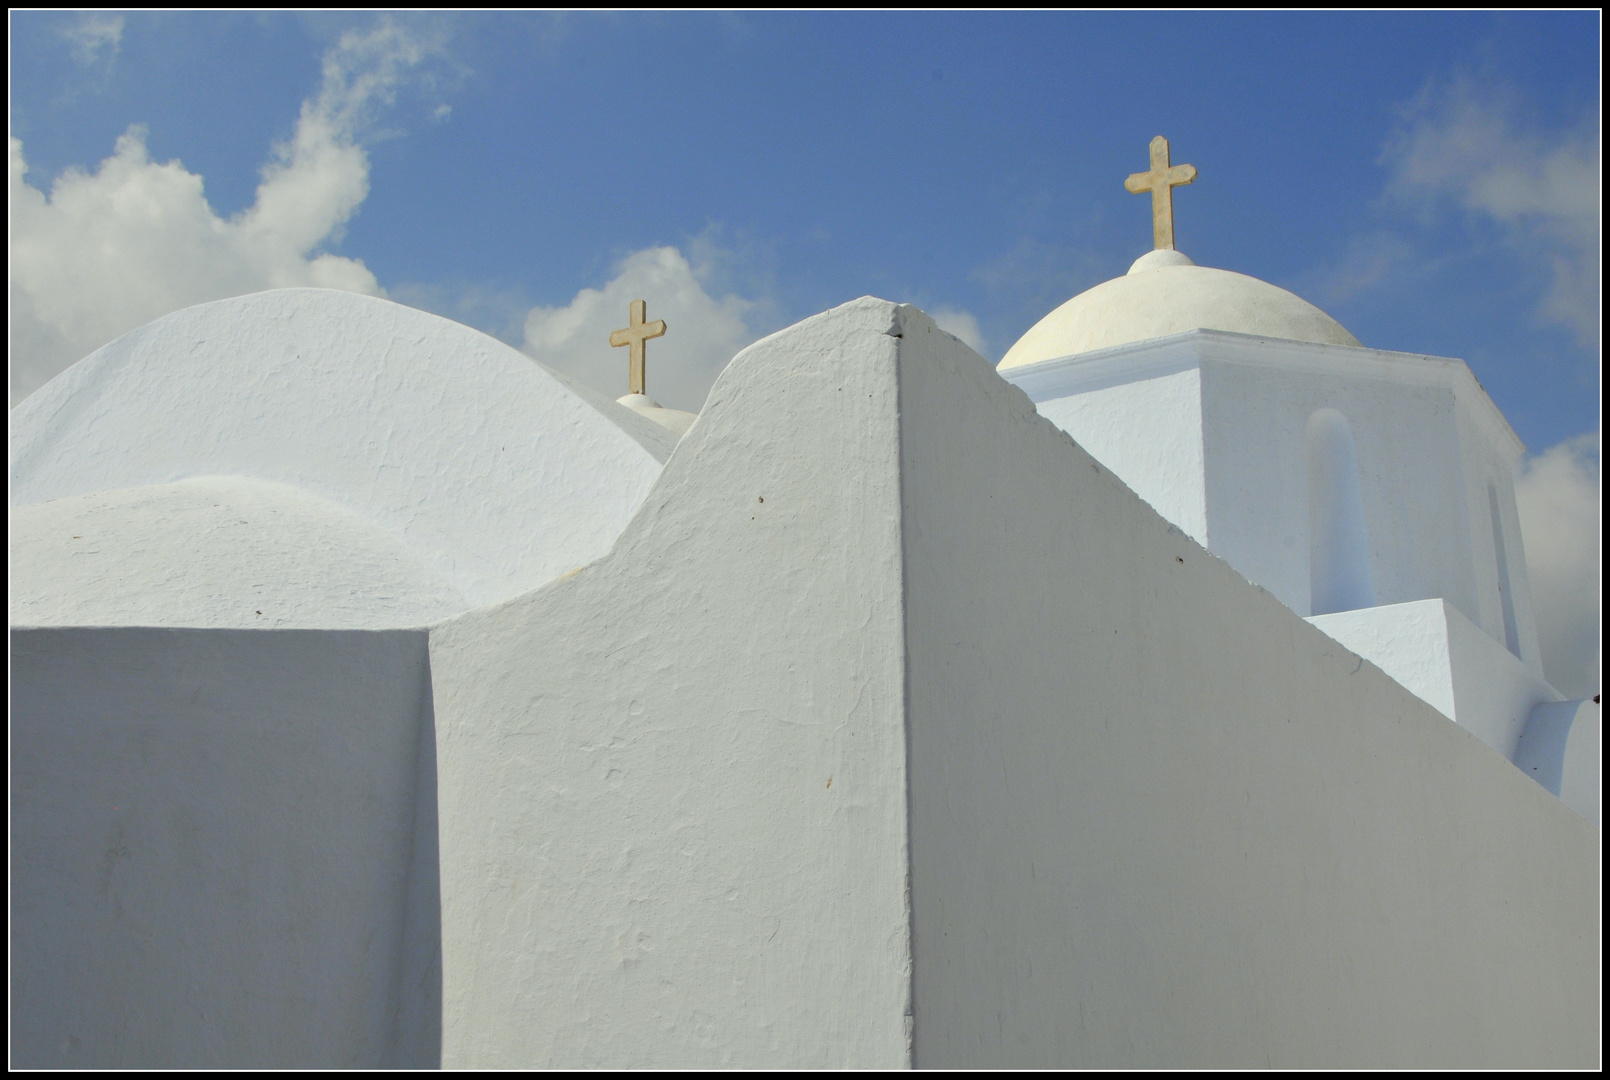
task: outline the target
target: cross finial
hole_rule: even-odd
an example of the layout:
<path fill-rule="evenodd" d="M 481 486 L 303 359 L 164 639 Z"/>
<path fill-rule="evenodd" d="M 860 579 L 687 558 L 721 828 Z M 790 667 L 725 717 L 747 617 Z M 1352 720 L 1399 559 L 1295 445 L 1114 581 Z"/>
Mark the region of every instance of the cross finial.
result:
<path fill-rule="evenodd" d="M 637 395 L 646 395 L 646 340 L 665 335 L 667 327 L 663 320 L 656 320 L 651 323 L 646 323 L 646 301 L 634 298 L 629 305 L 629 327 L 612 331 L 609 341 L 612 347 L 630 346 L 629 393 Z"/>
<path fill-rule="evenodd" d="M 1126 189 L 1133 193 L 1151 192 L 1152 200 L 1155 249 L 1173 250 L 1175 246 L 1174 239 L 1172 196 L 1172 187 L 1193 183 L 1198 173 L 1194 165 L 1171 166 L 1168 140 L 1160 135 L 1152 139 L 1150 145 L 1150 171 L 1130 175 L 1125 182 Z"/>

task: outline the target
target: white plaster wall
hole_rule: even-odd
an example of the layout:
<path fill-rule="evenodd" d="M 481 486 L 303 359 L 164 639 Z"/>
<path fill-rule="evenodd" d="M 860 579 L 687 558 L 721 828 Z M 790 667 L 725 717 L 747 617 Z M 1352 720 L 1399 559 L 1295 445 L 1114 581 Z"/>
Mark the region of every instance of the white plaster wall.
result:
<path fill-rule="evenodd" d="M 1200 371 L 1194 368 L 1037 403 L 1039 412 L 1073 437 L 1082 446 L 1124 479 L 1134 492 L 1201 544 L 1209 544 L 1203 449 L 1201 383 Z"/>
<path fill-rule="evenodd" d="M 431 1063 L 438 1015 L 433 792 L 430 785 L 429 697 L 425 633 L 61 628 L 11 631 L 11 1064 L 27 1068 L 356 1067 Z"/>
<path fill-rule="evenodd" d="M 1375 597 L 1381 605 L 1444 597 L 1501 643 L 1505 642 L 1486 486 L 1491 476 L 1498 484 L 1510 565 L 1521 657 L 1540 676 L 1535 630 L 1513 499 L 1513 466 L 1522 446 L 1461 361 L 1208 330 L 1192 331 L 1001 371 L 1036 401 L 1042 414 L 1070 433 L 1162 513 L 1301 615 L 1311 612 L 1306 424 L 1315 411 L 1330 407 L 1347 416 L 1357 447 Z M 1200 416 L 1186 421 L 1178 414 L 1192 403 L 1159 396 L 1162 386 L 1184 386 L 1194 377 Z M 1185 430 L 1193 432 L 1188 446 L 1179 444 Z"/>
<path fill-rule="evenodd" d="M 496 601 L 530 589 L 606 552 L 657 476 L 676 439 L 669 432 L 475 330 L 389 301 L 329 290 L 287 289 L 243 296 L 178 311 L 113 341 L 58 376 L 10 412 L 11 505 L 38 503 L 110 489 L 152 486 L 205 475 L 235 475 L 288 484 L 346 507 L 400 539 L 420 560 L 473 604 Z"/>
<path fill-rule="evenodd" d="M 110 490 L 13 507 L 9 516 L 10 617 L 12 626 L 171 626 L 256 628 L 395 628 L 426 625 L 468 608 L 465 598 L 395 536 L 354 511 L 293 486 L 237 477 L 202 477 L 164 485 Z"/>
<path fill-rule="evenodd" d="M 1455 396 L 1450 388 L 1353 375 L 1334 370 L 1305 370 L 1303 355 L 1292 355 L 1289 368 L 1242 364 L 1221 358 L 1205 360 L 1202 371 L 1208 514 L 1213 550 L 1303 615 L 1310 614 L 1307 449 L 1305 431 L 1308 418 L 1322 407 L 1338 410 L 1348 419 L 1356 443 L 1375 597 L 1381 605 L 1443 596 L 1464 609 L 1476 610 L 1476 576 L 1470 561 L 1460 442 L 1455 424 Z"/>
<path fill-rule="evenodd" d="M 1598 699 L 1544 703 L 1533 709 L 1516 755 L 1516 765 L 1595 826 L 1602 827 L 1602 707 Z"/>
<path fill-rule="evenodd" d="M 1456 705 L 1455 720 L 1509 759 L 1514 760 L 1518 743 L 1531 711 L 1540 703 L 1561 700 L 1561 696 L 1501 644 L 1450 605 L 1446 609 Z"/>
<path fill-rule="evenodd" d="M 451 620 L 431 632 L 441 792 L 444 1062 L 447 1067 L 899 1067 L 908 1061 L 910 964 L 906 894 L 906 808 L 896 362 L 901 308 L 866 298 L 804 322 L 747 348 L 728 367 L 643 508 L 608 556 L 526 597 Z"/>
<path fill-rule="evenodd" d="M 1521 657 L 1541 679 L 1542 668 L 1523 545 L 1514 493 L 1514 479 L 1519 447 L 1496 446 L 1472 409 L 1463 403 L 1458 410 L 1458 435 L 1465 466 L 1464 482 L 1470 542 L 1470 557 L 1475 568 L 1476 594 L 1466 614 L 1500 643 L 1506 642 L 1499 589 L 1488 484 L 1491 480 L 1497 488 L 1500 526 L 1504 536 Z"/>
<path fill-rule="evenodd" d="M 1377 667 L 1508 759 L 1514 760 L 1520 735 L 1535 706 L 1561 697 L 1524 663 L 1444 600 L 1436 599 L 1310 617 L 1306 621 Z"/>
<path fill-rule="evenodd" d="M 1440 598 L 1307 617 L 1306 621 L 1378 668 L 1450 719 L 1456 719 L 1457 708 L 1446 604 Z"/>
<path fill-rule="evenodd" d="M 921 1067 L 1217 1067 L 1596 1066 L 1599 1058 L 1599 834 L 1485 745 L 1258 589 L 1161 518 L 967 351 L 942 345 L 918 351 L 909 319 L 901 356 L 902 475 L 909 700 L 915 1064 Z"/>

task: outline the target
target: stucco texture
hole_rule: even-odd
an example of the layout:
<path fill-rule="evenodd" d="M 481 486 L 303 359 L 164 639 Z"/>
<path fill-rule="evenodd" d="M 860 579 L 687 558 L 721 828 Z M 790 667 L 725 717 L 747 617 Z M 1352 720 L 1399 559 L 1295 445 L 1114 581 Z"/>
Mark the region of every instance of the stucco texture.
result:
<path fill-rule="evenodd" d="M 444 1067 L 579 1066 L 896 1067 L 908 1061 L 909 946 L 906 903 L 904 697 L 901 622 L 896 306 L 864 299 L 755 343 L 728 366 L 640 512 L 610 555 L 528 597 L 449 621 L 430 636 L 439 742 L 442 847 Z"/>

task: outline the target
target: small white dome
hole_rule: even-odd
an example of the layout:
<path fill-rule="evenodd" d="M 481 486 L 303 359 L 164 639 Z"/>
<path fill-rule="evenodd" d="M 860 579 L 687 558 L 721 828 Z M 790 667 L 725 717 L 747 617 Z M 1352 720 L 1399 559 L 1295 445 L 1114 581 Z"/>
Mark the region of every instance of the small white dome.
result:
<path fill-rule="evenodd" d="M 644 394 L 629 394 L 618 398 L 617 402 L 668 430 L 680 439 L 692 425 L 698 415 L 686 411 L 664 408 Z"/>
<path fill-rule="evenodd" d="M 998 364 L 1003 369 L 1203 328 L 1276 338 L 1352 346 L 1361 345 L 1355 337 L 1322 310 L 1286 290 L 1247 275 L 1195 265 L 1187 256 L 1172 250 L 1154 250 L 1137 260 L 1125 276 L 1104 282 L 1068 300 L 1027 331 Z"/>

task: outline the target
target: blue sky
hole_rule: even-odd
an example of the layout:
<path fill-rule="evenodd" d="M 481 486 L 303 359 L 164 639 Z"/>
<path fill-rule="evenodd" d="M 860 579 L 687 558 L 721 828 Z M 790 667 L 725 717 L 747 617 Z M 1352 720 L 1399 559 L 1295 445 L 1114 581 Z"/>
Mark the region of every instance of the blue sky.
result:
<path fill-rule="evenodd" d="M 1122 188 L 1159 132 L 1201 175 L 1176 195 L 1178 246 L 1198 262 L 1260 276 L 1320 304 L 1368 345 L 1464 358 L 1536 455 L 1559 447 L 1598 497 L 1600 20 L 1597 13 L 1423 14 L 976 13 L 456 15 L 31 13 L 11 14 L 12 400 L 111 337 L 177 307 L 277 284 L 324 284 L 381 294 L 469 322 L 609 391 L 624 392 L 625 358 L 602 341 L 636 294 L 673 327 L 650 351 L 650 390 L 667 405 L 696 409 L 721 364 L 754 337 L 864 293 L 919 304 L 995 360 L 1039 317 L 1075 293 L 1121 272 L 1150 246 L 1148 200 Z"/>

